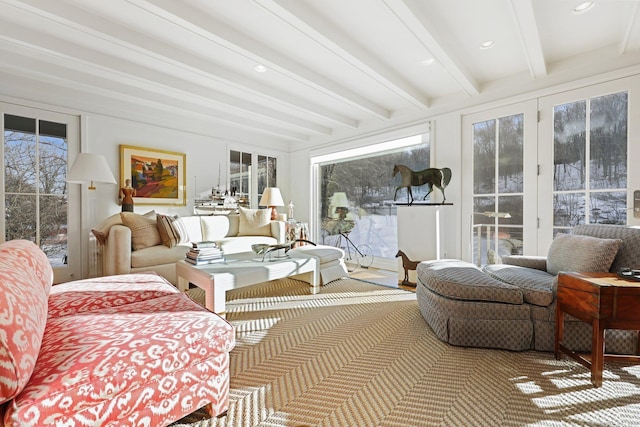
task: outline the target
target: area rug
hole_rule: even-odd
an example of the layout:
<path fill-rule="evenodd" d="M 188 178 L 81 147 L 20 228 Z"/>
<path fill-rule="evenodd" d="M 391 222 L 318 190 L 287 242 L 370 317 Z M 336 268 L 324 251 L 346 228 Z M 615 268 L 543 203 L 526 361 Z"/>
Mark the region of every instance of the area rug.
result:
<path fill-rule="evenodd" d="M 551 353 L 530 351 L 522 352 L 454 347 L 438 340 L 420 315 L 414 293 L 350 279 L 337 280 L 322 287 L 320 293 L 312 295 L 307 284 L 291 279 L 285 279 L 227 292 L 227 318 L 237 329 L 237 345 L 231 354 L 230 408 L 226 416 L 210 419 L 202 409 L 177 422 L 174 426 L 214 427 L 285 426 L 634 426 L 640 425 L 640 365 L 606 363 L 602 388 L 592 387 L 588 370 L 572 360 L 556 361 Z M 200 290 L 192 290 L 195 299 L 204 300 Z"/>

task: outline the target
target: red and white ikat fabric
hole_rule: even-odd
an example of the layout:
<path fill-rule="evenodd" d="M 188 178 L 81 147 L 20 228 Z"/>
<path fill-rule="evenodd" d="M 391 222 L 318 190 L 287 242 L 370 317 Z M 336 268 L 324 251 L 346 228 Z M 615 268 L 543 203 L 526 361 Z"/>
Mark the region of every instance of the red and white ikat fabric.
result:
<path fill-rule="evenodd" d="M 33 375 L 24 389 L 8 406 L 4 420 L 6 425 L 19 426 L 61 425 L 66 426 L 159 426 L 166 425 L 211 402 L 213 414 L 224 412 L 228 406 L 229 372 L 229 351 L 236 345 L 233 327 L 220 317 L 209 312 L 158 276 L 151 274 L 117 276 L 53 286 L 49 300 L 50 309 L 47 327 Z"/>

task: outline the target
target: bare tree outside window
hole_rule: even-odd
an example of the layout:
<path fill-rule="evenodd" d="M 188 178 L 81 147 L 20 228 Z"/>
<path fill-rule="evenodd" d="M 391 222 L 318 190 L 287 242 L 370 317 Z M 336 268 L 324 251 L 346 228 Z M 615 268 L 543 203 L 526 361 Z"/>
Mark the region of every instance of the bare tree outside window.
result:
<path fill-rule="evenodd" d="M 41 247 L 54 267 L 65 265 L 68 246 L 67 226 L 68 192 L 66 180 L 67 156 L 66 125 L 5 114 L 4 144 L 3 148 L 4 160 L 4 168 L 5 240 L 24 239 L 32 241 Z"/>
<path fill-rule="evenodd" d="M 627 146 L 628 96 L 626 91 L 554 106 L 554 235 L 560 232 L 565 232 L 575 225 L 587 223 L 616 224 L 626 224 Z"/>
<path fill-rule="evenodd" d="M 473 123 L 473 187 L 474 191 L 472 223 L 472 247 L 473 261 L 479 265 L 487 262 L 487 250 L 493 250 L 500 255 L 522 254 L 524 244 L 523 237 L 524 175 L 524 114 L 515 114 L 509 116 Z"/>

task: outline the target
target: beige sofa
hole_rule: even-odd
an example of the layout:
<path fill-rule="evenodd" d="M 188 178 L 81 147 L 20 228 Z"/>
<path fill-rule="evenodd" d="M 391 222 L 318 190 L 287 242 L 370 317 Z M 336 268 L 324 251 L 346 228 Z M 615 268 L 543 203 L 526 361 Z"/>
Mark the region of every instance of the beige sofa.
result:
<path fill-rule="evenodd" d="M 215 241 L 225 254 L 251 251 L 251 245 L 261 243 L 268 244 L 285 243 L 285 223 L 281 221 L 269 221 L 258 228 L 247 222 L 246 215 L 241 214 L 205 216 L 169 217 L 150 212 L 144 215 L 124 213 L 107 218 L 101 225 L 92 230 L 101 244 L 102 274 L 106 276 L 139 272 L 155 271 L 176 286 L 177 282 L 175 263 L 184 258 L 192 242 Z M 166 233 L 162 233 L 161 219 L 177 220 L 174 235 L 173 244 L 167 244 Z M 259 210 L 245 210 L 251 213 Z M 252 230 L 258 230 L 253 235 Z"/>

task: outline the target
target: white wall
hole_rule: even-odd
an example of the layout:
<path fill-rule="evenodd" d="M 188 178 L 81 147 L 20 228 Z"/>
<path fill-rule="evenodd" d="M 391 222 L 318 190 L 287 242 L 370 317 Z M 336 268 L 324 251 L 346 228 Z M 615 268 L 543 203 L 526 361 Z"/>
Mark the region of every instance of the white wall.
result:
<path fill-rule="evenodd" d="M 186 164 L 187 206 L 147 205 L 138 204 L 134 206 L 134 212 L 143 213 L 155 208 L 157 212 L 182 215 L 190 215 L 193 211 L 193 202 L 198 193 L 207 192 L 217 185 L 220 170 L 221 185 L 224 186 L 227 178 L 228 160 L 228 149 L 236 149 L 278 157 L 278 180 L 285 198 L 289 195 L 288 180 L 288 154 L 255 147 L 248 144 L 241 145 L 237 143 L 217 139 L 213 128 L 210 136 L 178 131 L 120 119 L 95 115 L 83 115 L 83 150 L 104 155 L 110 165 L 116 179 L 120 184 L 120 145 L 138 146 L 178 152 L 186 154 Z M 94 221 L 98 223 L 109 215 L 120 211 L 117 201 L 119 185 L 98 184 Z"/>

